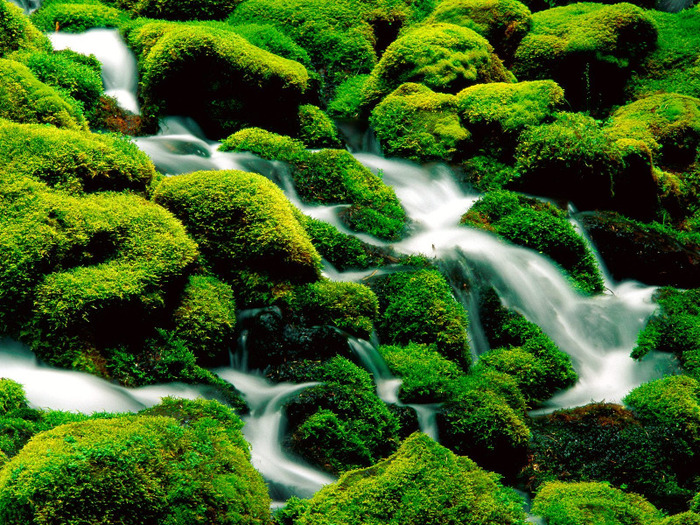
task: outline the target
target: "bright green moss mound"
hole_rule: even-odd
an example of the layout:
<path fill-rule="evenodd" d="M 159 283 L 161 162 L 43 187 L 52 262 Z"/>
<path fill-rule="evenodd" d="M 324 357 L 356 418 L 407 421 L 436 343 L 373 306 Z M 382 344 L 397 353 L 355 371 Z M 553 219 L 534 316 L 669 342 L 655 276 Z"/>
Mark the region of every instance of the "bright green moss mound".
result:
<path fill-rule="evenodd" d="M 15 175 L 24 175 L 40 180 L 53 187 L 76 193 L 106 190 L 132 190 L 144 193 L 155 175 L 155 170 L 148 157 L 126 138 L 115 135 L 92 134 L 80 131 L 57 129 L 53 127 L 30 124 L 19 124 L 0 120 L 0 170 Z"/>
<path fill-rule="evenodd" d="M 291 307 L 294 313 L 305 321 L 309 325 L 331 325 L 352 335 L 368 339 L 373 331 L 373 324 L 378 312 L 378 301 L 372 290 L 363 284 L 348 282 L 321 281 L 295 289 Z"/>
<path fill-rule="evenodd" d="M 350 469 L 370 466 L 395 451 L 399 440 L 398 435 L 399 427 L 397 418 L 375 394 L 375 386 L 369 373 L 342 357 L 335 357 L 309 371 L 306 376 L 299 379 L 310 381 L 319 381 L 324 384 L 307 389 L 287 405 L 291 435 L 292 450 L 324 469 L 337 474 Z"/>
<path fill-rule="evenodd" d="M 495 54 L 490 44 L 481 36 L 470 29 L 450 24 L 432 24 L 418 27 L 408 31 L 389 46 L 372 72 L 364 87 L 365 103 L 372 105 L 405 82 L 420 83 L 436 91 L 454 94 L 467 87 L 478 83 L 511 81 L 512 77 Z"/>
<path fill-rule="evenodd" d="M 305 156 L 305 144 L 299 140 L 283 135 L 276 134 L 263 129 L 254 127 L 241 130 L 231 135 L 223 140 L 219 149 L 222 151 L 248 151 L 268 160 L 281 160 L 287 162 L 292 162 Z"/>
<path fill-rule="evenodd" d="M 664 288 L 656 293 L 655 299 L 659 306 L 658 311 L 652 316 L 643 330 L 639 333 L 636 346 L 632 353 L 633 357 L 640 358 L 652 351 L 661 351 L 670 352 L 676 355 L 687 373 L 700 380 L 700 289 L 683 291 L 670 288 Z"/>
<path fill-rule="evenodd" d="M 260 125 L 274 129 L 283 128 L 287 122 L 295 122 L 294 117 L 303 96 L 309 89 L 309 75 L 305 68 L 297 62 L 285 59 L 256 47 L 224 25 L 204 25 L 155 22 L 136 24 L 127 32 L 127 43 L 140 54 L 141 94 L 144 102 L 142 110 L 145 116 L 152 119 L 167 114 L 185 114 L 193 117 L 211 137 L 222 137 L 248 125 Z"/>
<path fill-rule="evenodd" d="M 420 270 L 413 272 L 399 272 L 378 278 L 369 284 L 379 297 L 380 315 L 377 325 L 378 334 L 383 343 L 388 344 L 406 345 L 411 342 L 417 343 L 434 344 L 441 354 L 466 369 L 471 361 L 468 344 L 467 329 L 467 315 L 463 308 L 452 295 L 449 285 L 443 276 L 436 270 Z"/>
<path fill-rule="evenodd" d="M 509 64 L 511 60 L 519 43 L 531 28 L 532 23 L 530 10 L 522 3 L 516 0 L 446 0 L 439 3 L 427 20 L 430 23 L 447 23 L 466 27 L 473 30 L 488 40 L 500 57 Z"/>
<path fill-rule="evenodd" d="M 306 104 L 299 107 L 299 130 L 298 135 L 300 140 L 309 148 L 339 148 L 341 144 L 336 127 L 332 120 L 318 107 L 310 104 Z"/>
<path fill-rule="evenodd" d="M 395 454 L 371 467 L 345 473 L 337 483 L 328 486 L 316 494 L 296 523 L 300 525 L 311 525 L 333 523 L 339 525 L 376 522 L 391 525 L 420 525 L 428 523 L 447 523 L 476 525 L 497 524 L 506 525 L 525 524 L 519 497 L 499 483 L 496 476 L 483 470 L 468 458 L 455 455 L 426 436 L 416 433 L 407 439 Z"/>
<path fill-rule="evenodd" d="M 579 288 L 588 293 L 600 293 L 603 289 L 603 280 L 594 255 L 587 246 L 584 240 L 576 231 L 564 212 L 549 204 L 506 191 L 496 191 L 484 194 L 462 218 L 462 223 L 496 233 L 501 237 L 515 244 L 529 248 L 545 254 L 564 268 L 570 277 L 574 279 Z"/>
<path fill-rule="evenodd" d="M 4 416 L 9 412 L 25 407 L 26 407 L 27 403 L 23 387 L 16 382 L 10 379 L 0 378 L 0 415 Z"/>
<path fill-rule="evenodd" d="M 231 170 L 227 171 L 198 172 L 164 179 L 154 192 L 154 201 L 168 209 L 180 219 L 198 244 L 202 252 L 217 274 L 225 276 L 238 269 L 252 269 L 297 282 L 312 281 L 318 278 L 320 258 L 303 228 L 296 219 L 293 207 L 276 185 L 260 175 Z"/>
<path fill-rule="evenodd" d="M 661 514 L 641 496 L 631 493 L 626 493 L 605 483 L 590 482 L 572 483 L 551 482 L 544 485 L 535 497 L 532 512 L 545 517 L 550 525 L 571 525 L 584 523 L 594 525 L 649 525 L 655 523 L 661 518 Z"/>
<path fill-rule="evenodd" d="M 91 64 L 88 58 L 68 50 L 50 53 L 42 52 L 26 52 L 13 54 L 12 58 L 26 65 L 40 81 L 66 93 L 82 105 L 83 112 L 90 122 L 93 119 L 100 97 L 104 95 L 100 64 Z"/>
<path fill-rule="evenodd" d="M 236 321 L 236 311 L 233 291 L 230 286 L 211 276 L 194 275 L 190 277 L 186 287 L 183 292 L 180 304 L 173 314 L 175 322 L 175 334 L 183 341 L 196 357 L 213 358 L 227 356 L 229 350 L 235 346 L 234 329 Z"/>
<path fill-rule="evenodd" d="M 34 123 L 51 124 L 57 127 L 76 130 L 87 130 L 87 124 L 80 107 L 71 97 L 63 97 L 59 91 L 38 80 L 28 67 L 12 60 L 0 59 L 0 117 L 23 123 Z"/>
<path fill-rule="evenodd" d="M 405 83 L 385 98 L 372 111 L 370 121 L 385 155 L 403 157 L 419 162 L 434 160 L 449 161 L 458 155 L 464 148 L 470 137 L 470 133 L 462 126 L 457 111 L 457 100 L 453 95 L 436 93 L 421 84 Z"/>
<path fill-rule="evenodd" d="M 669 13 L 658 11 L 649 11 L 648 15 L 654 20 L 658 30 L 658 46 L 642 63 L 636 70 L 627 89 L 635 98 L 660 92 L 684 94 L 700 98 L 700 62 L 696 51 L 700 46 L 700 7 L 695 6 L 676 13 Z"/>
<path fill-rule="evenodd" d="M 20 50 L 47 51 L 51 49 L 50 41 L 29 21 L 20 8 L 9 2 L 3 2 L 0 6 L 0 56 L 3 57 L 14 51 Z"/>
<path fill-rule="evenodd" d="M 121 10 L 108 6 L 96 1 L 68 3 L 51 2 L 34 12 L 31 17 L 32 22 L 42 31 L 49 32 L 58 30 L 71 33 L 80 33 L 92 28 L 119 27 L 129 19 L 128 15 Z"/>
<path fill-rule="evenodd" d="M 533 15 L 533 29 L 523 40 L 516 52 L 513 71 L 520 80 L 553 79 L 563 87 L 567 98 L 575 109 L 599 112 L 621 102 L 625 85 L 633 69 L 656 46 L 657 32 L 653 20 L 645 11 L 631 4 L 625 3 L 606 5 L 591 3 L 577 3 L 542 11 Z"/>
<path fill-rule="evenodd" d="M 661 525 L 700 525 L 700 514 L 690 511 L 686 512 L 672 516 L 667 517 L 661 521 Z"/>
<path fill-rule="evenodd" d="M 363 91 L 365 83 L 369 77 L 368 75 L 355 75 L 350 77 L 336 88 L 332 100 L 328 102 L 327 112 L 331 117 L 339 119 L 356 119 L 360 116 L 363 97 Z"/>
<path fill-rule="evenodd" d="M 221 20 L 227 17 L 243 0 L 206 0 L 202 1 L 182 0 L 116 0 L 115 5 L 135 16 L 166 20 Z"/>
<path fill-rule="evenodd" d="M 246 39 L 252 44 L 260 48 L 287 59 L 295 61 L 304 65 L 307 69 L 311 67 L 311 63 L 310 58 L 306 50 L 300 46 L 292 39 L 275 26 L 270 24 L 249 23 L 245 24 L 232 26 L 233 31 Z"/>
<path fill-rule="evenodd" d="M 89 523 L 131 524 L 160 523 L 193 523 L 203 521 L 213 524 L 247 523 L 270 524 L 269 509 L 270 500 L 263 480 L 250 464 L 248 450 L 240 436 L 241 421 L 232 412 L 226 422 L 210 416 L 191 419 L 177 419 L 160 416 L 130 416 L 66 424 L 35 436 L 13 460 L 6 464 L 0 473 L 0 518 L 5 524 L 50 523 L 76 524 Z"/>

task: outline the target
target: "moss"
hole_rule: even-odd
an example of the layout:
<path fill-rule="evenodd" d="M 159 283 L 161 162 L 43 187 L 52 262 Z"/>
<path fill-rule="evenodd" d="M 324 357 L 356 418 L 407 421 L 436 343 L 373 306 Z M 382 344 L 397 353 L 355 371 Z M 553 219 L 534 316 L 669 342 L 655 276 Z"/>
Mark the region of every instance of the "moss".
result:
<path fill-rule="evenodd" d="M 356 119 L 360 117 L 363 94 L 364 85 L 368 78 L 368 75 L 355 75 L 350 77 L 342 83 L 336 88 L 332 98 L 328 104 L 327 111 L 330 116 L 337 119 Z"/>
<path fill-rule="evenodd" d="M 411 342 L 417 343 L 436 344 L 437 349 L 442 355 L 468 369 L 471 360 L 468 347 L 467 326 L 467 315 L 463 308 L 453 297 L 449 285 L 443 276 L 437 270 L 420 270 L 413 272 L 400 272 L 380 277 L 369 283 L 379 298 L 380 316 L 377 325 L 377 332 L 383 343 L 405 345 Z"/>
<path fill-rule="evenodd" d="M 144 193 L 155 175 L 155 170 L 149 159 L 128 139 L 122 136 L 90 134 L 80 131 L 57 129 L 53 127 L 29 124 L 17 124 L 0 120 L 0 169 L 17 176 L 24 175 L 44 182 L 53 187 L 76 193 L 110 190 L 132 190 Z"/>
<path fill-rule="evenodd" d="M 238 269 L 253 269 L 265 272 L 277 278 L 287 278 L 301 283 L 318 279 L 320 258 L 295 216 L 293 207 L 276 185 L 260 175 L 231 170 L 214 172 L 200 172 L 164 179 L 154 192 L 154 200 L 174 213 L 185 225 L 200 247 L 203 254 L 218 274 L 225 276 Z"/>
<path fill-rule="evenodd" d="M 249 23 L 232 26 L 232 30 L 247 40 L 252 44 L 271 53 L 300 63 L 308 69 L 311 68 L 311 61 L 309 55 L 305 49 L 298 45 L 295 41 L 273 25 L 269 24 Z"/>
<path fill-rule="evenodd" d="M 569 221 L 565 213 L 550 204 L 520 196 L 511 192 L 497 191 L 488 193 L 481 197 L 462 218 L 462 223 L 496 233 L 501 237 L 515 244 L 529 248 L 545 254 L 562 266 L 580 289 L 588 293 L 600 293 L 603 289 L 603 280 L 594 255 Z"/>
<path fill-rule="evenodd" d="M 428 523 L 482 524 L 495 523 L 506 525 L 524 524 L 524 518 L 518 496 L 503 487 L 494 475 L 481 469 L 469 458 L 456 456 L 423 434 L 412 434 L 394 455 L 369 468 L 348 472 L 336 483 L 324 488 L 314 496 L 296 523 L 300 525 L 312 525 L 331 522 L 340 525 L 362 522 L 367 523 L 373 520 L 390 525 L 398 524 L 413 525 Z"/>
<path fill-rule="evenodd" d="M 568 483 L 552 482 L 544 485 L 540 490 L 534 500 L 532 511 L 544 517 L 552 525 L 565 525 L 583 523 L 587 523 L 599 525 L 644 525 L 654 523 L 661 518 L 661 514 L 654 507 L 639 495 L 624 492 L 607 484 L 594 482 Z"/>
<path fill-rule="evenodd" d="M 58 30 L 71 33 L 80 33 L 92 28 L 118 27 L 125 23 L 129 18 L 127 14 L 120 10 L 95 1 L 68 3 L 57 2 L 47 3 L 32 14 L 31 21 L 42 31 L 49 32 Z"/>
<path fill-rule="evenodd" d="M 623 155 L 607 135 L 598 121 L 579 113 L 559 113 L 554 122 L 531 127 L 522 133 L 516 151 L 516 169 L 520 176 L 510 189 L 518 189 L 530 193 L 562 199 L 570 199 L 581 209 L 609 207 L 616 191 L 616 181 L 623 171 Z"/>
<path fill-rule="evenodd" d="M 512 77 L 495 54 L 489 43 L 481 36 L 470 29 L 450 24 L 432 24 L 418 27 L 408 31 L 389 46 L 373 70 L 364 87 L 364 102 L 369 105 L 373 105 L 406 81 L 420 83 L 436 91 L 454 94 L 471 85 L 488 82 L 504 82 L 511 81 Z"/>
<path fill-rule="evenodd" d="M 378 305 L 377 298 L 370 288 L 362 284 L 349 282 L 320 281 L 296 289 L 290 306 L 294 312 L 305 319 L 305 324 L 314 325 L 331 325 L 352 335 L 368 339 L 373 331 L 373 323 L 377 315 Z"/>
<path fill-rule="evenodd" d="M 269 160 L 281 160 L 287 162 L 291 162 L 304 156 L 305 150 L 305 145 L 299 140 L 283 135 L 270 132 L 260 128 L 246 128 L 235 133 L 226 138 L 222 143 L 219 149 L 222 151 L 247 151 Z"/>
<path fill-rule="evenodd" d="M 436 93 L 421 84 L 407 83 L 402 85 L 381 101 L 371 113 L 370 122 L 382 147 L 383 152 L 388 156 L 404 157 L 417 162 L 424 162 L 432 160 L 450 161 L 462 153 L 471 135 L 461 124 L 457 111 L 457 100 L 453 95 Z"/>
<path fill-rule="evenodd" d="M 28 406 L 24 390 L 22 386 L 16 382 L 10 379 L 0 378 L 0 415 L 4 416 L 9 412 Z"/>
<path fill-rule="evenodd" d="M 251 523 L 270 523 L 269 508 L 270 500 L 262 478 L 250 465 L 248 448 L 241 448 L 240 421 L 232 414 L 234 427 L 227 427 L 210 417 L 179 421 L 169 417 L 143 415 L 70 423 L 38 435 L 0 472 L 0 516 L 7 525 L 45 521 L 43 515 L 65 524 L 108 522 L 118 524 L 153 522 L 192 522 L 204 519 L 209 523 L 230 523 L 244 515 L 249 517 Z"/>
<path fill-rule="evenodd" d="M 532 23 L 530 10 L 522 3 L 516 0 L 493 0 L 486 2 L 475 0 L 447 0 L 439 3 L 427 20 L 430 23 L 448 23 L 466 27 L 473 30 L 488 40 L 500 58 L 510 64 L 516 49 L 523 38 L 531 29 Z"/>
<path fill-rule="evenodd" d="M 506 188 L 518 178 L 519 174 L 514 167 L 491 156 L 485 155 L 475 155 L 460 164 L 464 179 L 478 191 L 485 192 L 498 190 Z"/>
<path fill-rule="evenodd" d="M 135 24 L 126 31 L 127 41 L 140 57 L 142 113 L 151 120 L 166 114 L 185 114 L 193 117 L 209 136 L 218 137 L 225 136 L 243 127 L 259 125 L 276 129 L 291 121 L 301 100 L 310 88 L 308 71 L 300 64 L 255 47 L 224 24 L 212 25 L 153 22 Z"/>
<path fill-rule="evenodd" d="M 661 525 L 700 525 L 700 514 L 690 511 L 670 516 L 666 518 L 661 521 Z"/>
<path fill-rule="evenodd" d="M 236 321 L 236 312 L 233 292 L 230 286 L 213 277 L 196 275 L 191 276 L 183 292 L 180 304 L 174 313 L 175 325 L 175 335 L 184 341 L 191 352 L 199 358 L 210 359 L 215 362 L 216 358 L 228 358 L 228 351 L 234 347 L 234 329 Z"/>
<path fill-rule="evenodd" d="M 516 52 L 513 71 L 520 80 L 554 79 L 564 90 L 568 101 L 575 110 L 584 110 L 599 114 L 603 113 L 613 105 L 622 102 L 625 85 L 632 71 L 656 46 L 657 32 L 651 16 L 641 9 L 629 3 L 606 5 L 590 3 L 577 3 L 570 5 L 541 11 L 533 15 L 533 29 L 523 40 Z"/>
<path fill-rule="evenodd" d="M 222 20 L 230 14 L 242 0 L 228 0 L 222 1 L 214 0 L 195 2 L 188 0 L 116 0 L 114 5 L 130 13 L 134 16 L 166 20 Z"/>
<path fill-rule="evenodd" d="M 338 136 L 337 130 L 333 122 L 321 109 L 313 105 L 307 104 L 299 107 L 299 131 L 298 135 L 300 140 L 309 148 L 336 148 L 341 146 L 341 142 Z"/>
<path fill-rule="evenodd" d="M 0 117 L 23 123 L 44 123 L 51 124 L 57 127 L 76 130 L 87 130 L 87 123 L 79 105 L 71 97 L 63 97 L 60 92 L 38 80 L 29 68 L 13 60 L 0 59 Z"/>
<path fill-rule="evenodd" d="M 287 405 L 291 434 L 291 444 L 294 451 L 324 469 L 336 473 L 355 468 L 369 466 L 394 451 L 398 444 L 398 422 L 395 416 L 375 394 L 374 385 L 369 374 L 344 358 L 336 357 L 309 372 L 306 380 L 323 381 L 322 385 L 309 388 Z"/>
<path fill-rule="evenodd" d="M 19 7 L 9 2 L 4 2 L 0 7 L 0 56 L 5 57 L 10 53 L 19 50 L 42 51 L 49 51 L 51 47 L 50 43 L 46 36 L 31 23 Z"/>

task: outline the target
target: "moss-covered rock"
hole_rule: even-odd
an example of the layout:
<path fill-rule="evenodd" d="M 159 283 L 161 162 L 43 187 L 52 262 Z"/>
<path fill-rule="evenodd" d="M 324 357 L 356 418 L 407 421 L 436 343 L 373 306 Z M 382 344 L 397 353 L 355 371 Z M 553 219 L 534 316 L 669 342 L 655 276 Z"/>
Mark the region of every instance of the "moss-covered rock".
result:
<path fill-rule="evenodd" d="M 522 41 L 516 52 L 513 71 L 520 80 L 554 79 L 564 89 L 568 102 L 577 110 L 601 113 L 613 105 L 621 103 L 625 85 L 633 69 L 656 46 L 657 32 L 652 19 L 645 11 L 631 4 L 625 3 L 606 5 L 591 3 L 577 3 L 542 11 L 533 14 L 533 29 Z"/>
<path fill-rule="evenodd" d="M 287 405 L 291 434 L 291 444 L 294 451 L 326 470 L 335 473 L 371 465 L 395 451 L 398 445 L 398 422 L 395 416 L 375 394 L 374 384 L 368 373 L 344 358 L 336 357 L 310 370 L 303 379 L 323 382 L 324 384 L 307 389 Z"/>
<path fill-rule="evenodd" d="M 57 127 L 76 130 L 87 130 L 87 124 L 80 107 L 72 98 L 62 96 L 60 92 L 38 80 L 31 70 L 22 64 L 13 60 L 0 59 L 0 117 L 10 120 L 23 123 L 41 123 L 51 124 Z"/>
<path fill-rule="evenodd" d="M 416 525 L 428 523 L 446 523 L 482 525 L 497 523 L 504 525 L 524 524 L 524 518 L 518 496 L 504 488 L 493 474 L 484 471 L 468 458 L 456 456 L 423 434 L 412 434 L 395 454 L 371 467 L 345 473 L 338 482 L 321 490 L 305 508 L 296 523 L 303 525 L 334 523 L 341 525 L 375 520 L 390 525 Z"/>
<path fill-rule="evenodd" d="M 446 0 L 439 3 L 426 21 L 432 23 L 448 23 L 466 27 L 475 31 L 487 39 L 494 48 L 498 56 L 508 63 L 512 62 L 513 55 L 523 37 L 528 33 L 532 26 L 531 13 L 527 6 L 517 0 L 492 0 L 488 1 L 472 0 Z"/>
<path fill-rule="evenodd" d="M 312 281 L 318 279 L 320 258 L 295 216 L 294 208 L 276 185 L 260 175 L 231 170 L 215 172 L 200 172 L 164 179 L 154 191 L 154 201 L 168 209 L 180 219 L 197 242 L 203 254 L 217 274 L 226 276 L 239 269 L 252 269 L 265 272 L 276 277 L 301 282 Z"/>
<path fill-rule="evenodd" d="M 335 124 L 321 109 L 313 105 L 307 104 L 299 107 L 299 127 L 298 138 L 309 148 L 339 148 L 341 144 Z"/>
<path fill-rule="evenodd" d="M 355 75 L 350 77 L 342 83 L 338 85 L 333 94 L 333 98 L 328 102 L 327 112 L 331 117 L 341 119 L 355 119 L 359 118 L 362 111 L 361 107 L 362 105 L 364 84 L 370 76 L 366 75 Z"/>
<path fill-rule="evenodd" d="M 155 170 L 149 159 L 126 137 L 116 135 L 96 134 L 32 124 L 18 124 L 0 119 L 0 170 L 13 174 L 26 176 L 40 180 L 53 187 L 76 193 L 110 190 L 132 190 L 144 193 L 155 176 Z"/>
<path fill-rule="evenodd" d="M 380 315 L 377 325 L 377 332 L 383 343 L 405 345 L 411 342 L 429 344 L 433 343 L 441 354 L 466 369 L 471 361 L 468 344 L 467 327 L 467 315 L 462 306 L 455 299 L 445 278 L 437 270 L 420 270 L 413 272 L 399 272 L 377 278 L 369 283 L 379 298 Z"/>
<path fill-rule="evenodd" d="M 304 65 L 307 69 L 311 68 L 311 60 L 306 50 L 300 46 L 291 38 L 274 25 L 268 24 L 253 23 L 240 24 L 232 26 L 232 30 L 247 40 L 252 44 L 260 48 L 287 59 L 295 61 Z"/>
<path fill-rule="evenodd" d="M 5 57 L 10 53 L 19 50 L 42 51 L 49 51 L 51 47 L 49 40 L 30 22 L 18 6 L 10 2 L 4 2 L 0 7 L 0 56 Z"/>
<path fill-rule="evenodd" d="M 700 514 L 690 511 L 664 518 L 661 522 L 660 521 L 661 525 L 700 525 Z"/>
<path fill-rule="evenodd" d="M 454 95 L 436 93 L 426 86 L 414 83 L 407 83 L 402 85 L 382 100 L 372 111 L 370 121 L 385 155 L 403 157 L 419 162 L 438 160 L 447 162 L 458 156 L 464 149 L 470 138 L 470 133 L 462 126 L 457 111 L 457 101 Z"/>
<path fill-rule="evenodd" d="M 249 463 L 249 452 L 240 434 L 241 420 L 231 413 L 225 422 L 209 415 L 199 418 L 181 419 L 159 416 L 128 416 L 66 424 L 35 436 L 16 458 L 7 463 L 0 474 L 0 516 L 7 525 L 46 521 L 42 516 L 67 524 L 107 522 L 117 524 L 206 521 L 213 524 L 239 522 L 244 515 L 253 523 L 271 523 L 269 512 L 270 500 L 263 480 Z"/>
<path fill-rule="evenodd" d="M 23 387 L 16 382 L 10 379 L 0 378 L 0 415 L 3 416 L 12 411 L 27 406 L 27 402 Z"/>
<path fill-rule="evenodd" d="M 243 129 L 229 136 L 223 140 L 219 149 L 222 151 L 247 151 L 269 160 L 279 160 L 287 162 L 294 162 L 296 159 L 305 157 L 305 144 L 298 139 L 294 139 L 288 136 L 276 134 L 260 128 L 253 127 Z"/>
<path fill-rule="evenodd" d="M 364 103 L 371 106 L 375 104 L 403 83 L 410 82 L 420 83 L 436 91 L 454 94 L 471 85 L 488 82 L 506 82 L 512 80 L 512 76 L 505 68 L 486 39 L 470 29 L 450 24 L 433 24 L 420 26 L 407 32 L 389 46 L 373 70 L 364 87 Z"/>
<path fill-rule="evenodd" d="M 194 2 L 190 0 L 116 0 L 115 5 L 135 16 L 166 20 L 222 20 L 228 16 L 243 0 L 211 0 Z"/>
<path fill-rule="evenodd" d="M 31 21 L 42 31 L 49 32 L 58 30 L 71 33 L 79 33 L 94 28 L 107 28 L 118 27 L 125 23 L 129 18 L 128 14 L 116 8 L 104 4 L 97 0 L 85 0 L 64 2 L 56 1 L 42 3 L 41 7 L 31 15 Z"/>
<path fill-rule="evenodd" d="M 581 219 L 583 226 L 595 244 L 609 271 L 616 280 L 631 278 L 652 285 L 685 288 L 700 288 L 700 234 L 692 232 L 685 232 L 657 222 L 647 223 L 632 220 L 613 212 L 595 212 L 582 215 Z"/>
<path fill-rule="evenodd" d="M 298 106 L 310 88 L 308 71 L 301 64 L 272 54 L 253 45 L 225 25 L 208 25 L 153 22 L 134 24 L 127 32 L 127 41 L 140 57 L 142 113 L 152 120 L 165 114 L 185 114 L 193 117 L 209 136 L 222 137 L 248 125 L 260 125 L 274 129 L 283 128 L 289 122 L 294 122 Z"/>
<path fill-rule="evenodd" d="M 661 517 L 661 513 L 641 496 L 631 493 L 626 493 L 605 483 L 590 482 L 572 483 L 551 482 L 544 485 L 535 497 L 532 512 L 545 517 L 550 525 L 568 525 L 576 523 L 587 523 L 599 525 L 649 525 L 657 522 Z"/>
<path fill-rule="evenodd" d="M 569 221 L 565 213 L 548 203 L 525 197 L 507 191 L 497 191 L 484 194 L 462 218 L 462 223 L 496 233 L 503 238 L 515 244 L 530 248 L 547 255 L 564 268 L 580 289 L 588 293 L 600 293 L 603 289 L 603 280 L 594 255 Z"/>

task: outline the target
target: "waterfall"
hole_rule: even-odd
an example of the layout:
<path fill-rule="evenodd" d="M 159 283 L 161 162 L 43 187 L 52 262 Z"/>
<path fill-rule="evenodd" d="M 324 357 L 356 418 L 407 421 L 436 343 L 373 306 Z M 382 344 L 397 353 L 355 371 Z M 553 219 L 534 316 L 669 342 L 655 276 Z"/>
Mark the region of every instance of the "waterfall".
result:
<path fill-rule="evenodd" d="M 49 33 L 48 36 L 55 50 L 70 49 L 76 52 L 87 55 L 93 54 L 102 63 L 102 76 L 106 94 L 115 98 L 122 108 L 135 114 L 140 113 L 136 95 L 138 82 L 136 58 L 127 47 L 116 29 L 91 29 L 83 33 L 67 33 L 61 32 Z"/>

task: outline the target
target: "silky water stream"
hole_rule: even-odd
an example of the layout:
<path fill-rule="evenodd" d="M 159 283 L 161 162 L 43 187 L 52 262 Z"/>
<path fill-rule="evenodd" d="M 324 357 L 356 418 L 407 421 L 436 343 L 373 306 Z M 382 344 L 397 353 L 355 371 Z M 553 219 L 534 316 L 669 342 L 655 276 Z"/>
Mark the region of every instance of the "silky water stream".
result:
<path fill-rule="evenodd" d="M 518 310 L 540 326 L 572 359 L 581 379 L 574 387 L 553 397 L 541 410 L 546 411 L 598 401 L 619 402 L 630 389 L 663 373 L 673 366 L 666 355 L 652 354 L 640 362 L 628 358 L 637 334 L 655 307 L 651 300 L 653 289 L 633 282 L 607 283 L 610 293 L 596 297 L 584 297 L 574 291 L 555 265 L 538 253 L 504 243 L 490 234 L 457 225 L 460 217 L 479 196 L 460 187 L 447 165 L 422 166 L 381 157 L 367 140 L 364 148 L 375 153 L 355 153 L 357 159 L 384 179 L 395 190 L 414 225 L 410 237 L 392 247 L 399 252 L 435 257 L 451 273 L 468 283 L 476 271 L 495 288 L 506 305 Z M 313 384 L 270 383 L 257 371 L 246 370 L 245 362 L 214 371 L 242 391 L 251 409 L 243 430 L 252 448 L 253 463 L 268 481 L 273 497 L 281 502 L 292 495 L 308 497 L 334 479 L 285 452 L 281 445 L 284 429 L 283 404 Z M 208 390 L 178 384 L 127 390 L 88 375 L 42 367 L 25 347 L 4 339 L 0 343 L 0 369 L 3 375 L 22 383 L 33 406 L 75 411 L 137 411 L 158 402 L 162 396 L 208 397 Z M 163 120 L 159 135 L 134 139 L 162 173 L 173 175 L 200 170 L 235 169 L 260 173 L 277 183 L 303 212 L 331 223 L 347 232 L 337 215 L 342 206 L 307 207 L 296 196 L 285 164 L 263 160 L 247 153 L 219 153 L 217 142 L 207 140 L 192 120 L 174 117 Z M 102 62 L 105 85 L 124 108 L 137 113 L 135 60 L 114 30 L 92 30 L 79 35 L 56 33 L 50 36 L 55 47 L 96 54 Z M 348 343 L 376 381 L 378 395 L 387 402 L 397 403 L 400 381 L 392 376 L 373 344 L 348 337 Z M 455 295 L 470 311 L 472 350 L 475 358 L 488 349 L 470 294 L 455 289 Z M 414 405 L 423 431 L 436 438 L 435 406 Z M 324 275 L 335 280 L 360 281 L 371 272 L 339 272 L 327 265 Z M 358 235 L 363 241 L 384 245 L 367 235 Z"/>

